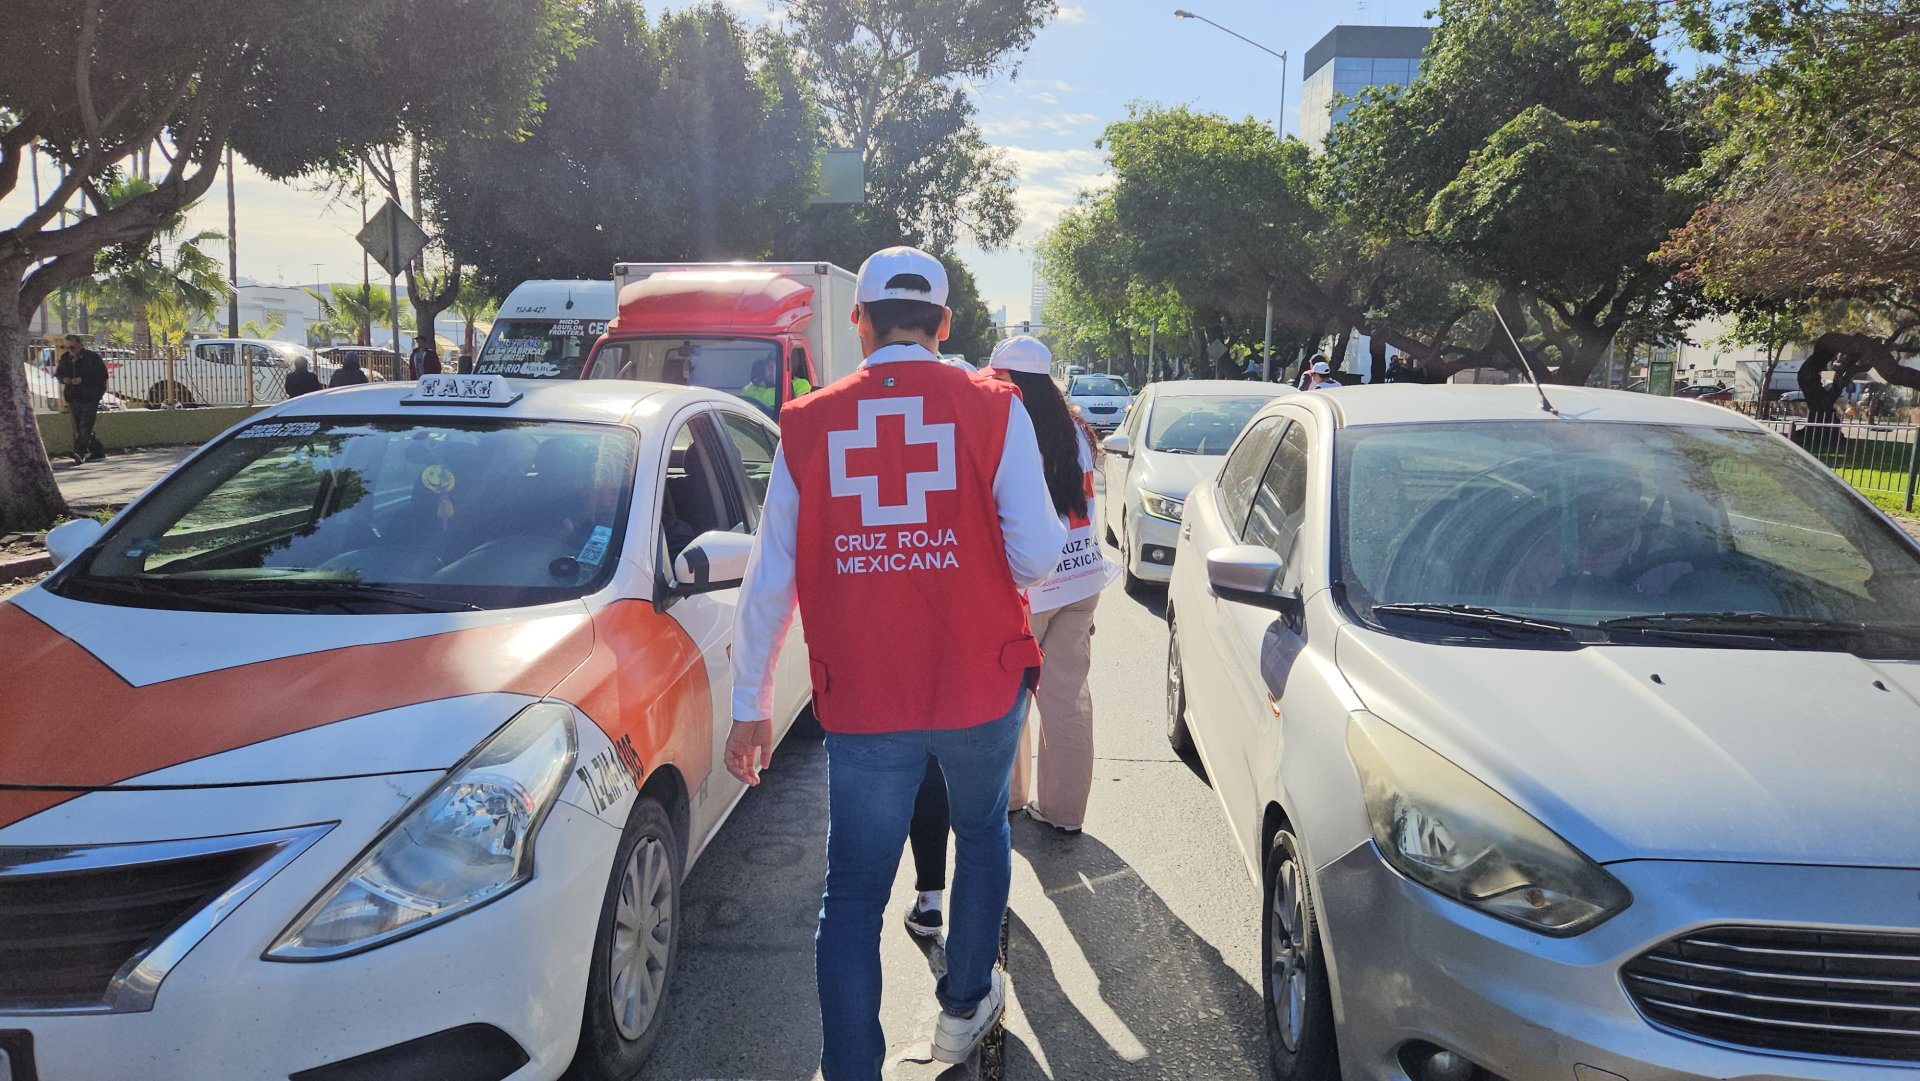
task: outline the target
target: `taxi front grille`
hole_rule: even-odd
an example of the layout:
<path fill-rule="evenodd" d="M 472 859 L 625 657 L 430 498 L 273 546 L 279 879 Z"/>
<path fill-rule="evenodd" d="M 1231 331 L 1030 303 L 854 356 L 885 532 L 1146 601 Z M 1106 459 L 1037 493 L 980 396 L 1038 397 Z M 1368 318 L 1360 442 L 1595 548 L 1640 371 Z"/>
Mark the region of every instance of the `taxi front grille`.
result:
<path fill-rule="evenodd" d="M 1629 994 L 1648 1019 L 1683 1033 L 1751 1049 L 1849 1059 L 1920 1061 L 1920 934 L 1722 926 L 1668 941 L 1629 962 L 1621 971 Z"/>
<path fill-rule="evenodd" d="M 147 1009 L 167 971 L 241 900 L 326 830 L 312 828 L 191 841 L 75 848 L 0 848 L 0 1012 L 119 1012 Z"/>

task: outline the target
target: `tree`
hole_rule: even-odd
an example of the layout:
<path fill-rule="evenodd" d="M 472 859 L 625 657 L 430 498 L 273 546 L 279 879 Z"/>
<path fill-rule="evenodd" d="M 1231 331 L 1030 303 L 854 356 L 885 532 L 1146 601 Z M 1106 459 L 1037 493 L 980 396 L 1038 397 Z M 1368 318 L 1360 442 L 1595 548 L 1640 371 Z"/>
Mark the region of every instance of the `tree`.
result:
<path fill-rule="evenodd" d="M 188 319 L 212 314 L 229 297 L 229 284 L 217 259 L 199 246 L 223 240 L 225 235 L 207 230 L 184 237 L 186 215 L 190 205 L 160 224 L 151 236 L 108 249 L 96 258 L 100 296 L 105 302 L 123 304 L 130 310 L 133 348 L 142 358 L 154 355 L 150 306 L 169 298 L 176 302 L 172 307 Z M 115 207 L 152 190 L 152 184 L 136 176 L 122 177 L 109 185 L 104 193 L 106 205 Z M 167 248 L 174 249 L 170 259 L 166 253 Z"/>
<path fill-rule="evenodd" d="M 991 316 L 979 291 L 977 281 L 969 268 L 951 253 L 942 253 L 941 257 L 949 272 L 949 294 L 948 306 L 953 312 L 951 335 L 942 347 L 943 351 L 962 355 L 977 366 L 990 354 L 995 343 Z"/>
<path fill-rule="evenodd" d="M 533 105 L 542 75 L 562 41 L 557 17 L 567 0 L 314 0 L 292 5 L 264 0 L 202 0 L 188 5 L 134 0 L 14 0 L 6 14 L 9 41 L 21 43 L 0 67 L 0 198 L 14 193 L 30 149 L 56 160 L 63 176 L 16 223 L 0 232 L 0 358 L 22 356 L 28 317 L 55 291 L 90 276 L 100 251 L 147 238 L 209 189 L 230 145 L 271 176 L 288 177 L 392 139 L 403 123 L 428 131 L 471 131 L 518 126 Z M 64 507 L 35 425 L 22 369 L 0 363 L 0 529 L 32 528 L 49 524 Z M 104 196 L 130 156 L 158 151 L 152 189 L 112 206 Z M 417 42 L 432 39 L 481 62 L 431 66 L 420 62 Z M 63 215 L 78 199 L 90 213 L 72 222 Z"/>
<path fill-rule="evenodd" d="M 262 320 L 257 322 L 250 320 L 240 326 L 241 337 L 264 339 L 271 339 L 285 326 L 286 318 L 284 313 L 276 310 L 269 310 L 264 315 Z"/>
<path fill-rule="evenodd" d="M 477 322 L 493 319 L 498 310 L 500 301 L 472 277 L 468 276 L 463 280 L 462 285 L 452 304 L 452 308 L 464 321 L 463 354 L 477 355 L 475 340 Z"/>
<path fill-rule="evenodd" d="M 1679 183 L 1700 161 L 1700 144 L 1673 89 L 1670 69 L 1625 18 L 1590 20 L 1576 0 L 1441 0 L 1438 25 L 1419 79 L 1397 94 L 1369 94 L 1332 137 L 1326 158 L 1334 190 L 1371 234 L 1413 241 L 1490 284 L 1494 303 L 1542 371 L 1563 382 L 1585 383 L 1615 337 L 1631 324 L 1653 339 L 1674 339 L 1695 310 L 1694 297 L 1672 283 L 1672 272 L 1649 259 L 1697 200 Z"/>
<path fill-rule="evenodd" d="M 1759 415 L 1764 419 L 1771 415 L 1773 379 L 1786 348 L 1806 339 L 1808 314 L 1803 306 L 1776 301 L 1772 302 L 1747 302 L 1733 307 L 1734 323 L 1719 340 L 1721 344 L 1731 346 L 1752 346 L 1764 349 L 1766 356 L 1763 373 L 1759 381 L 1758 400 Z"/>
<path fill-rule="evenodd" d="M 788 233 L 813 189 L 815 168 L 810 107 L 788 51 L 772 39 L 759 54 L 738 22 L 717 4 L 670 15 L 654 26 L 630 0 L 589 0 L 579 13 L 577 50 L 559 65 L 547 89 L 545 109 L 523 135 L 508 132 L 451 139 L 429 152 L 423 173 L 427 210 L 453 254 L 498 293 L 531 278 L 607 278 L 615 261 L 764 259 L 777 238 Z"/>
<path fill-rule="evenodd" d="M 318 302 L 322 317 L 312 325 L 310 337 L 317 333 L 323 336 L 322 344 L 341 338 L 348 338 L 358 345 L 369 345 L 367 329 L 391 324 L 391 295 L 385 287 L 373 286 L 331 285 L 324 291 L 310 288 L 305 291 Z"/>
<path fill-rule="evenodd" d="M 902 241 L 941 251 L 966 238 L 991 251 L 1009 244 L 1020 220 L 1013 202 L 1014 171 L 1003 154 L 987 145 L 976 124 L 970 84 L 1017 73 L 1020 57 L 1056 6 L 1055 0 L 785 0 L 785 27 L 821 107 L 824 133 L 831 144 L 861 150 L 866 167 L 867 197 L 864 207 L 816 207 L 796 240 L 805 245 L 840 244 L 857 251 Z"/>

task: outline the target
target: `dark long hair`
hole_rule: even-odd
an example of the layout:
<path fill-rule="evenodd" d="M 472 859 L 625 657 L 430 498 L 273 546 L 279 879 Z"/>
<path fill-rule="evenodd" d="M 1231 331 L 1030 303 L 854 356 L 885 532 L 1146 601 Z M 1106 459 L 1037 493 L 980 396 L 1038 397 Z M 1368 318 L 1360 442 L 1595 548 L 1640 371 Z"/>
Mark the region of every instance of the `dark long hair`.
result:
<path fill-rule="evenodd" d="M 1100 447 L 1087 423 L 1049 375 L 1016 371 L 1008 371 L 1013 383 L 1019 389 L 1035 430 L 1049 492 L 1057 514 L 1084 517 L 1088 510 L 1083 471 L 1080 464 L 1077 435 L 1083 436 L 1096 457 Z"/>

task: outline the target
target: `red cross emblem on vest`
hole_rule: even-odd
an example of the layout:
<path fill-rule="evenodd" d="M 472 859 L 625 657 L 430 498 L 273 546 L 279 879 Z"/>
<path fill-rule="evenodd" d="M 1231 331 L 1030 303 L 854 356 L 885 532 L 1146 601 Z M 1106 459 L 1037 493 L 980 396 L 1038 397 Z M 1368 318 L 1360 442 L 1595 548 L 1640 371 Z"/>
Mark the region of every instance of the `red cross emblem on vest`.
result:
<path fill-rule="evenodd" d="M 828 432 L 827 440 L 831 496 L 859 498 L 862 524 L 869 527 L 923 524 L 927 522 L 926 494 L 956 489 L 955 426 L 951 423 L 924 423 L 924 401 L 918 397 L 891 397 L 860 400 L 857 428 Z"/>

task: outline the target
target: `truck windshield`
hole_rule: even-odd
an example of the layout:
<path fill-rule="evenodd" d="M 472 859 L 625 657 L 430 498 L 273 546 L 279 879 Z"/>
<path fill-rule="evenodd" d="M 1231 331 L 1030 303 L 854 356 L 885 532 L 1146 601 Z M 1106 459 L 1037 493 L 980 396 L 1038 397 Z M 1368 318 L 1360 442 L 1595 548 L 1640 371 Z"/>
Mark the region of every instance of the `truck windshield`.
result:
<path fill-rule="evenodd" d="M 673 338 L 630 339 L 607 342 L 597 353 L 589 377 L 626 379 L 705 387 L 738 394 L 750 387 L 774 387 L 780 367 L 780 347 L 776 342 L 760 339 Z"/>
<path fill-rule="evenodd" d="M 606 329 L 607 321 L 571 319 L 529 319 L 497 321 L 475 362 L 474 372 L 478 374 L 495 374 L 520 378 L 578 379 L 593 344 Z"/>

